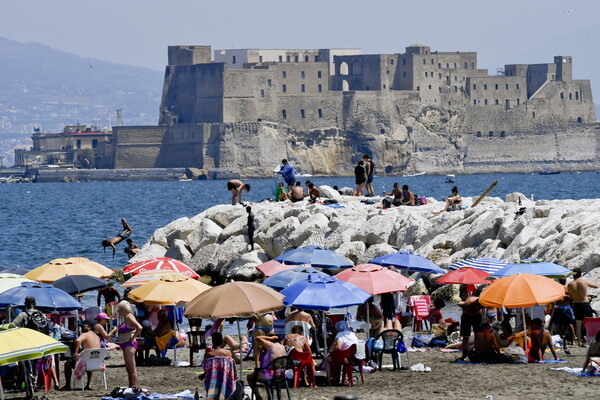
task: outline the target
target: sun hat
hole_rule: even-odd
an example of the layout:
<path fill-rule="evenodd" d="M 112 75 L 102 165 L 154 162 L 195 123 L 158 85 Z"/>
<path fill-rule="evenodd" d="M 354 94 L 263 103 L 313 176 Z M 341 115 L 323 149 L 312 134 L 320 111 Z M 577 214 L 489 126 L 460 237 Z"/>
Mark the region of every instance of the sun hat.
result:
<path fill-rule="evenodd" d="M 99 321 L 102 320 L 110 320 L 110 319 L 107 315 L 106 313 L 99 313 L 96 317 L 95 319 Z"/>

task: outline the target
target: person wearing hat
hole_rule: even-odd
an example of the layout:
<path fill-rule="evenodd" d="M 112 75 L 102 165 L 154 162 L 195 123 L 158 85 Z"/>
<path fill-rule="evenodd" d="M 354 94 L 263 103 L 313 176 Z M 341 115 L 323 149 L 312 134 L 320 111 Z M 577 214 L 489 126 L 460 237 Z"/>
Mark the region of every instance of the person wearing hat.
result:
<path fill-rule="evenodd" d="M 82 329 L 82 333 L 78 336 L 73 345 L 73 353 L 72 360 L 66 360 L 64 371 L 66 385 L 60 390 L 72 390 L 70 385 L 73 368 L 84 368 L 80 366 L 84 361 L 78 358 L 82 350 L 91 349 L 97 349 L 101 347 L 100 338 L 93 332 L 94 322 L 89 320 L 79 321 L 78 324 Z M 87 383 L 85 387 L 86 390 L 91 390 L 91 383 L 92 371 L 87 371 Z"/>
<path fill-rule="evenodd" d="M 119 349 L 119 346 L 115 343 L 111 341 L 113 336 L 117 331 L 117 327 L 114 327 L 111 331 L 107 333 L 106 329 L 107 323 L 110 319 L 106 313 L 99 313 L 95 319 L 97 322 L 94 326 L 94 331 L 98 336 L 100 340 L 100 344 L 102 348 L 106 348 L 112 350 Z"/>

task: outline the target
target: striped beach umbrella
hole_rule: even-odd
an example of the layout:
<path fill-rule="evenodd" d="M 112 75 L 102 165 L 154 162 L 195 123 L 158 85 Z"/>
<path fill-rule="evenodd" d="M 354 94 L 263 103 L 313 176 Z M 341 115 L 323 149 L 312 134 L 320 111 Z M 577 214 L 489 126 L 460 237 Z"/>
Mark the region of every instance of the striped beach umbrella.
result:
<path fill-rule="evenodd" d="M 133 287 L 140 286 L 144 284 L 162 276 L 166 274 L 173 274 L 173 270 L 152 270 L 137 274 L 121 284 L 122 287 Z"/>
<path fill-rule="evenodd" d="M 449 268 L 451 270 L 456 270 L 460 268 L 467 267 L 471 267 L 492 274 L 502 268 L 510 264 L 508 262 L 498 259 L 490 257 L 482 257 L 480 258 L 471 258 L 456 262 L 450 265 Z"/>
<path fill-rule="evenodd" d="M 123 268 L 123 272 L 127 274 L 136 275 L 142 272 L 157 270 L 168 270 L 180 273 L 193 279 L 199 279 L 199 275 L 184 263 L 178 260 L 165 257 L 159 257 L 149 260 L 142 261 L 127 265 Z"/>

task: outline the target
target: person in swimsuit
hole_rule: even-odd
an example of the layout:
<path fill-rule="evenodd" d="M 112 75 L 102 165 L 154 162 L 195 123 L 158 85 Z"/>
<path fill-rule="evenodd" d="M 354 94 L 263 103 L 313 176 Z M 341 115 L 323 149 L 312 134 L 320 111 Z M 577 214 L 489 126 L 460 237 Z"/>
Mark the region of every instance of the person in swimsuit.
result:
<path fill-rule="evenodd" d="M 451 190 L 451 196 L 444 198 L 445 204 L 444 209 L 439 211 L 433 212 L 433 214 L 439 214 L 443 212 L 462 210 L 462 197 L 459 195 L 457 186 L 454 186 Z"/>
<path fill-rule="evenodd" d="M 594 342 L 590 343 L 582 369 L 584 373 L 590 364 L 593 368 L 593 364 L 595 364 L 596 368 L 600 367 L 600 329 L 596 334 Z M 591 371 L 586 371 L 589 372 Z"/>
<path fill-rule="evenodd" d="M 227 182 L 227 190 L 232 193 L 232 205 L 235 205 L 239 202 L 243 206 L 242 197 L 242 193 L 244 189 L 248 192 L 250 191 L 250 184 L 244 184 L 242 181 L 234 179 Z"/>
<path fill-rule="evenodd" d="M 106 348 L 110 350 L 118 349 L 119 347 L 117 344 L 112 342 L 112 336 L 117 332 L 118 328 L 114 327 L 108 334 L 105 328 L 107 323 L 110 319 L 106 313 L 99 313 L 95 318 L 97 322 L 94 327 L 94 331 L 100 339 L 100 343 L 102 348 Z"/>
<path fill-rule="evenodd" d="M 319 189 L 311 182 L 307 185 L 308 189 L 309 198 L 309 203 L 313 203 L 314 205 L 321 195 Z"/>
<path fill-rule="evenodd" d="M 291 189 L 290 194 L 290 199 L 293 203 L 303 201 L 304 197 L 304 191 L 301 185 L 301 182 L 296 182 L 296 186 Z"/>
<path fill-rule="evenodd" d="M 257 399 L 258 400 L 262 399 L 255 381 L 255 373 L 259 379 L 263 379 L 270 380 L 273 376 L 273 369 L 267 368 L 271 361 L 276 358 L 286 356 L 285 348 L 279 341 L 279 337 L 275 335 L 271 336 L 265 336 L 265 332 L 259 329 L 255 329 L 255 354 L 257 351 L 257 347 L 261 349 L 255 362 L 256 367 L 258 370 L 254 373 L 249 374 L 247 377 L 248 383 Z M 270 399 L 269 393 L 267 391 L 267 398 Z"/>
<path fill-rule="evenodd" d="M 563 343 L 563 349 L 566 355 L 571 353 L 567 348 L 567 332 L 572 342 L 575 336 L 575 320 L 573 311 L 571 305 L 571 299 L 566 290 L 566 278 L 559 278 L 557 281 L 565 287 L 565 296 L 561 299 L 555 302 L 551 312 L 551 318 L 548 327 L 551 331 L 552 325 L 556 325 L 556 331 L 562 339 Z"/>
<path fill-rule="evenodd" d="M 394 182 L 392 191 L 389 193 L 384 190 L 382 193 L 386 196 L 393 196 L 394 201 L 394 205 L 398 205 L 402 203 L 402 192 L 399 186 L 399 183 L 395 183 Z"/>
<path fill-rule="evenodd" d="M 529 335 L 531 339 L 531 346 L 528 354 L 530 362 L 540 361 L 544 359 L 545 350 L 548 346 L 556 361 L 558 359 L 553 345 L 552 344 L 552 338 L 550 332 L 543 327 L 543 323 L 540 318 L 536 318 L 531 321 L 530 326 L 531 331 Z"/>
<path fill-rule="evenodd" d="M 122 218 L 121 221 L 123 227 L 123 231 L 116 236 L 108 239 L 101 242 L 104 252 L 106 251 L 106 247 L 111 247 L 113 254 L 113 259 L 115 257 L 116 249 L 116 245 L 120 243 L 124 240 L 128 239 L 132 232 L 132 228 L 124 218 Z"/>
<path fill-rule="evenodd" d="M 363 157 L 365 168 L 366 176 L 367 174 L 365 188 L 367 192 L 367 196 L 375 196 L 375 194 L 372 182 L 373 182 L 375 166 L 374 162 L 370 158 L 369 154 L 364 154 Z"/>
<path fill-rule="evenodd" d="M 137 339 L 142 330 L 142 326 L 137 321 L 131 312 L 131 306 L 129 302 L 125 301 L 121 301 L 117 307 L 117 311 L 120 316 L 124 318 L 124 322 L 118 329 L 118 342 L 123 352 L 128 378 L 129 387 L 133 388 L 136 391 L 140 391 L 137 381 L 138 376 L 135 357 L 138 346 Z"/>
<path fill-rule="evenodd" d="M 598 288 L 598 285 L 595 284 L 586 280 L 581 279 L 582 272 L 579 268 L 574 269 L 573 281 L 567 285 L 567 291 L 573 301 L 573 308 L 575 320 L 575 324 L 578 341 L 580 346 L 583 346 L 585 339 L 582 333 L 582 326 L 583 318 L 588 317 L 594 317 L 594 312 L 591 307 L 589 298 L 587 292 L 588 288 Z"/>
<path fill-rule="evenodd" d="M 293 348 L 300 352 L 308 351 L 309 352 L 311 351 L 309 342 L 306 336 L 304 336 L 304 330 L 301 325 L 297 325 L 292 327 L 291 333 L 287 335 L 284 341 L 284 343 L 289 353 Z"/>
<path fill-rule="evenodd" d="M 247 206 L 246 209 L 248 215 L 247 218 L 247 227 L 248 237 L 250 248 L 252 251 L 254 248 L 254 243 L 255 223 L 254 225 L 255 218 L 253 213 L 252 212 L 252 208 L 249 206 Z"/>
<path fill-rule="evenodd" d="M 366 171 L 364 165 L 364 163 L 361 159 L 357 164 L 354 171 L 356 188 L 353 196 L 363 196 L 364 185 L 367 179 Z"/>
<path fill-rule="evenodd" d="M 142 250 L 129 238 L 126 241 L 126 242 L 128 246 L 124 249 L 124 251 L 128 256 L 129 260 L 130 259 Z"/>

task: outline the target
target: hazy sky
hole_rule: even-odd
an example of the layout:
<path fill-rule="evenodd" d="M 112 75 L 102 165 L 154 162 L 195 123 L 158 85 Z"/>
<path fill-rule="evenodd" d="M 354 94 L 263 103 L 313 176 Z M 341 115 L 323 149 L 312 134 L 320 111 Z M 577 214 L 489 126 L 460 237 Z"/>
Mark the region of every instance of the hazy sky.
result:
<path fill-rule="evenodd" d="M 38 42 L 54 48 L 88 57 L 162 70 L 167 62 L 167 45 L 186 44 L 207 44 L 217 48 L 304 48 L 359 47 L 366 53 L 402 53 L 405 46 L 414 43 L 428 44 L 435 51 L 478 51 L 479 65 L 492 71 L 506 63 L 551 63 L 554 55 L 573 55 L 575 78 L 588 78 L 600 89 L 597 48 L 600 38 L 600 0 L 454 0 L 437 0 L 342 1 L 314 0 L 295 1 L 279 0 L 254 1 L 148 0 L 109 0 L 97 1 L 75 0 L 14 0 L 4 2 L 0 16 L 0 36 L 23 42 Z"/>

